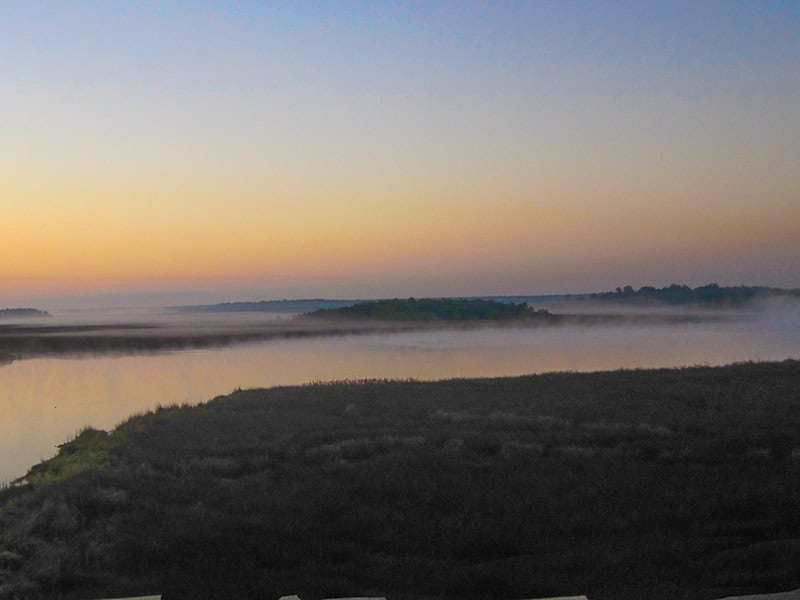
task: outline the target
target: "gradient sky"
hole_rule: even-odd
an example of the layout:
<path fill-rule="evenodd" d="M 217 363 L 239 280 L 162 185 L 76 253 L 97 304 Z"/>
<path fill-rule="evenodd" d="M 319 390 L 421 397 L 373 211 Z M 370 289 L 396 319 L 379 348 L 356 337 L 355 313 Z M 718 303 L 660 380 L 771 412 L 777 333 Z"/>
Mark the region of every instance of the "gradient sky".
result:
<path fill-rule="evenodd" d="M 207 298 L 354 297 L 575 292 L 675 282 L 800 286 L 800 2 L 785 2 L 168 2 L 0 2 L 0 304 L 47 295 L 193 292 Z"/>

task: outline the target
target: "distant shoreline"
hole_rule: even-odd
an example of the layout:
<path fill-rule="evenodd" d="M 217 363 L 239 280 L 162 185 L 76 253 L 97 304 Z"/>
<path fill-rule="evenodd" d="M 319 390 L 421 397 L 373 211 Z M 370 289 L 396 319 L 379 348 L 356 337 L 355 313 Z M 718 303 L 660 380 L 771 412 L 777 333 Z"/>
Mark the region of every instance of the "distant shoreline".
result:
<path fill-rule="evenodd" d="M 364 301 L 357 299 L 350 300 L 328 299 L 320 299 L 272 300 L 225 302 L 202 305 L 189 305 L 169 306 L 168 310 L 179 313 L 230 313 L 253 312 L 302 313 L 324 308 L 338 308 L 352 305 Z"/>
<path fill-rule="evenodd" d="M 386 298 L 344 299 L 315 298 L 313 299 L 292 299 L 224 302 L 198 305 L 179 305 L 167 307 L 171 312 L 182 313 L 231 313 L 254 312 L 303 313 L 311 312 L 320 309 L 332 309 L 348 307 L 360 303 L 390 300 Z M 526 302 L 536 304 L 547 302 L 558 302 L 568 300 L 579 300 L 589 298 L 590 294 L 548 294 L 546 295 L 510 295 L 449 297 L 433 298 L 440 300 L 487 300 L 508 303 Z"/>
<path fill-rule="evenodd" d="M 551 294 L 486 295 L 470 296 L 428 297 L 427 300 L 483 300 L 507 303 L 525 303 L 532 304 L 574 302 L 585 305 L 609 303 L 637 307 L 652 308 L 679 307 L 713 309 L 727 308 L 746 309 L 761 301 L 775 299 L 800 299 L 800 289 L 778 288 L 763 286 L 723 286 L 713 283 L 695 287 L 673 283 L 662 288 L 645 286 L 635 289 L 629 285 L 618 287 L 615 291 Z M 170 311 L 178 313 L 222 313 L 267 312 L 305 313 L 321 309 L 335 309 L 348 307 L 362 303 L 387 301 L 391 298 L 339 299 L 326 298 L 304 298 L 298 299 L 235 301 L 196 305 L 179 305 L 167 307 Z"/>
<path fill-rule="evenodd" d="M 0 319 L 32 318 L 51 317 L 50 313 L 46 311 L 34 308 L 26 308 L 19 307 L 15 308 L 8 308 L 0 309 Z"/>

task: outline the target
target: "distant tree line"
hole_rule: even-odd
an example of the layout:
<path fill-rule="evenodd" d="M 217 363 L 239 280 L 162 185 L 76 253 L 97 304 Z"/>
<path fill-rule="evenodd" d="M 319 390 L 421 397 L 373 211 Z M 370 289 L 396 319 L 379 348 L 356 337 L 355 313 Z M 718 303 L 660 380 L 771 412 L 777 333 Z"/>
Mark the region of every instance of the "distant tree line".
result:
<path fill-rule="evenodd" d="M 33 308 L 6 308 L 4 309 L 0 309 L 0 318 L 29 317 L 45 317 L 51 315 L 46 311 Z"/>
<path fill-rule="evenodd" d="M 542 309 L 534 310 L 525 303 L 501 302 L 483 299 L 434 298 L 414 299 L 396 299 L 361 302 L 351 306 L 329 309 L 322 309 L 309 313 L 308 316 L 330 319 L 362 319 L 386 321 L 445 321 L 514 320 L 550 316 L 549 311 Z"/>
<path fill-rule="evenodd" d="M 617 287 L 615 291 L 591 294 L 590 300 L 604 300 L 640 303 L 661 303 L 673 305 L 695 304 L 740 306 L 751 303 L 756 300 L 773 297 L 800 298 L 800 290 L 796 289 L 790 290 L 760 286 L 721 286 L 715 283 L 709 284 L 692 288 L 686 285 L 672 284 L 662 288 L 658 288 L 651 286 L 644 286 L 636 290 L 631 286 Z"/>

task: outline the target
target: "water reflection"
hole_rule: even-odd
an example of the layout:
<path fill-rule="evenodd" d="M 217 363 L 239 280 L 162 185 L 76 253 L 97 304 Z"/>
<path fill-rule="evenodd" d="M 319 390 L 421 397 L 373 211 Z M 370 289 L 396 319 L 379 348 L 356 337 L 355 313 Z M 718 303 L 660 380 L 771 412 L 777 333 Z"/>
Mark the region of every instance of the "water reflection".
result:
<path fill-rule="evenodd" d="M 273 341 L 266 343 L 152 355 L 28 359 L 0 367 L 0 482 L 21 475 L 29 466 L 55 453 L 55 447 L 86 425 L 109 429 L 130 415 L 163 404 L 203 401 L 240 387 L 258 387 L 326 380 L 362 378 L 402 378 L 435 379 L 457 377 L 516 375 L 558 370 L 585 370 L 726 363 L 745 360 L 769 360 L 800 356 L 800 326 L 792 322 L 747 321 L 734 323 L 677 326 L 514 329 L 485 329 L 470 331 L 425 332 Z"/>

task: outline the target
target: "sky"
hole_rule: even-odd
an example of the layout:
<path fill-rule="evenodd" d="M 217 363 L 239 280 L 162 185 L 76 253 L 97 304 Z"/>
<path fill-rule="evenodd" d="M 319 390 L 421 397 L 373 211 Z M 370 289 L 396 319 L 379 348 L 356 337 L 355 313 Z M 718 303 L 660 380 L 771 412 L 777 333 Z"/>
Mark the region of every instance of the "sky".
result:
<path fill-rule="evenodd" d="M 382 297 L 586 292 L 626 285 L 704 284 L 800 286 L 800 2 L 468 2 L 54 2 L 0 1 L 0 305 L 51 298 L 130 297 L 212 300 L 314 297 Z"/>

